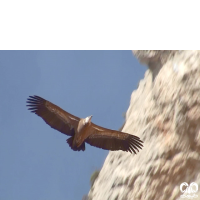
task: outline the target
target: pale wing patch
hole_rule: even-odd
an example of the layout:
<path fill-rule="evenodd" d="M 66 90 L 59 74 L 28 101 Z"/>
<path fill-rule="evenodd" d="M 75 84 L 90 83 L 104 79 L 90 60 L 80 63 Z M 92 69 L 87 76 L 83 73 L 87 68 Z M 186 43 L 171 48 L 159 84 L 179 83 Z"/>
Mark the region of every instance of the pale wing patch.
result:
<path fill-rule="evenodd" d="M 70 116 L 68 117 L 71 118 L 73 120 L 79 121 L 79 119 L 74 118 Z"/>
<path fill-rule="evenodd" d="M 96 129 L 100 131 L 106 131 L 103 129 L 99 129 L 101 128 L 93 127 Z"/>

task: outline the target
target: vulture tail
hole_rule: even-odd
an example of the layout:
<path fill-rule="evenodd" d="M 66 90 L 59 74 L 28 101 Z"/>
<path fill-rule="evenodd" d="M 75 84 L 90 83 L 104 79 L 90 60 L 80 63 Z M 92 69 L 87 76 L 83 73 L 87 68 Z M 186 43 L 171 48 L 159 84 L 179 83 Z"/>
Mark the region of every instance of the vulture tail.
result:
<path fill-rule="evenodd" d="M 72 137 L 71 137 L 66 140 L 69 145 L 70 146 L 72 150 L 77 151 L 82 151 L 80 150 L 84 151 L 85 149 L 85 142 L 82 143 L 80 147 L 73 147 L 72 145 L 74 137 L 73 135 Z"/>

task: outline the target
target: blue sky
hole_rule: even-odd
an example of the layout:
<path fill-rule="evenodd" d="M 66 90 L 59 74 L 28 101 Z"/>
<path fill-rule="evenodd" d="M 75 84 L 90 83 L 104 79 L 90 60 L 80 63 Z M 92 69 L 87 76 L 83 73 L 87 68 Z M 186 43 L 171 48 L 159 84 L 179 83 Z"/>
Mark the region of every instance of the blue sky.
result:
<path fill-rule="evenodd" d="M 139 80 L 143 78 L 146 68 L 140 65 L 133 55 L 131 51 L 0 51 L 0 95 L 1 99 L 0 108 L 0 199 L 5 200 L 42 200 L 46 199 L 51 200 L 77 200 L 81 199 L 83 195 L 88 193 L 90 188 L 90 176 L 96 170 L 101 168 L 108 153 L 107 151 L 90 146 L 86 144 L 86 150 L 83 152 L 75 152 L 71 150 L 66 142 L 67 136 L 51 128 L 39 117 L 27 110 L 26 101 L 29 95 L 38 95 L 50 101 L 76 116 L 83 117 L 93 115 L 92 122 L 110 129 L 116 129 L 120 128 L 124 121 L 123 114 L 128 108 L 132 91 L 137 88 Z"/>

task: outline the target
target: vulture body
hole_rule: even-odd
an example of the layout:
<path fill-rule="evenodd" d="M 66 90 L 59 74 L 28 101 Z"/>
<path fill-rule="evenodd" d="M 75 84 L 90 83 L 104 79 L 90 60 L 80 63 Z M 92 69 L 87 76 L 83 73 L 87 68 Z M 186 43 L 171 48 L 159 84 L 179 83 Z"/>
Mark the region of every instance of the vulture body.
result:
<path fill-rule="evenodd" d="M 120 150 L 125 151 L 136 154 L 136 150 L 139 151 L 139 148 L 142 149 L 142 142 L 139 137 L 130 134 L 101 127 L 91 122 L 91 116 L 84 118 L 80 118 L 73 115 L 65 111 L 59 107 L 48 101 L 38 96 L 29 96 L 27 101 L 27 105 L 31 111 L 39 116 L 49 125 L 53 128 L 70 137 L 66 140 L 72 150 L 76 151 L 85 150 L 85 142 L 93 146 L 107 150 L 115 151 Z"/>

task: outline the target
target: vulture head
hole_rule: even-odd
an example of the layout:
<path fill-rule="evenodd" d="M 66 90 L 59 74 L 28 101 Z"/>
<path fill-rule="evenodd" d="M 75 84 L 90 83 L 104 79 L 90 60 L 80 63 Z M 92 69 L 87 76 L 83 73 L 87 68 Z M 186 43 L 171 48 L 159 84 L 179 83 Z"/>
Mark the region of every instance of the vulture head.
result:
<path fill-rule="evenodd" d="M 90 125 L 91 125 L 91 120 L 92 116 L 88 116 L 88 117 L 80 119 L 80 123 L 79 121 L 77 128 L 77 132 L 80 132 L 86 128 Z"/>
<path fill-rule="evenodd" d="M 84 125 L 89 124 L 91 123 L 92 115 L 87 117 L 84 119 Z"/>

